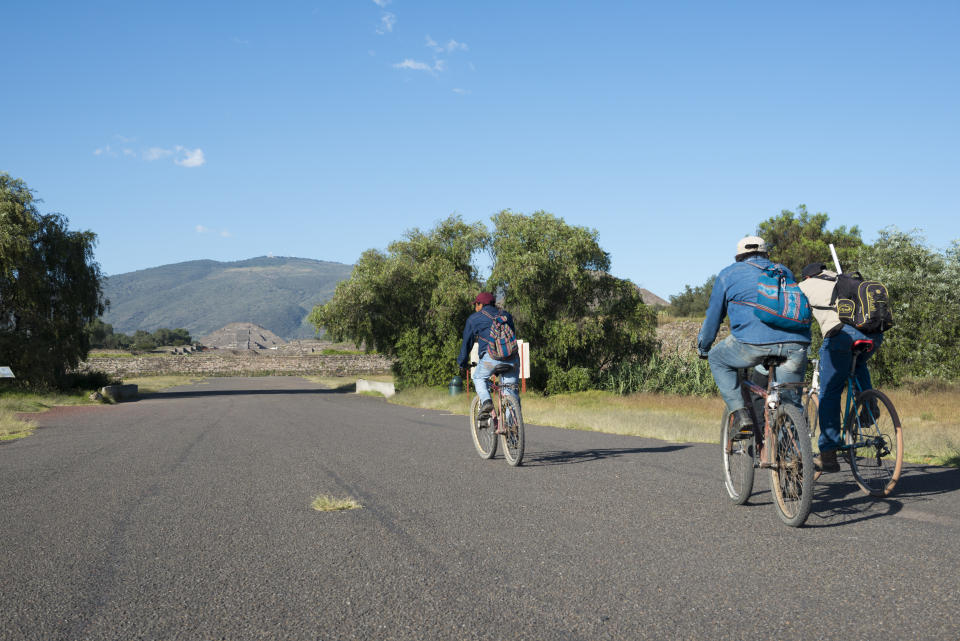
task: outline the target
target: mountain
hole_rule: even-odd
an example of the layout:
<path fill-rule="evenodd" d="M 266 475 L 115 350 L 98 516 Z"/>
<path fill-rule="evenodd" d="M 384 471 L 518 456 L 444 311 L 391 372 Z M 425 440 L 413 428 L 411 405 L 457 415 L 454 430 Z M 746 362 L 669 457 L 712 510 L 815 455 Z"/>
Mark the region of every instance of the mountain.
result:
<path fill-rule="evenodd" d="M 340 263 L 285 257 L 260 257 L 234 262 L 199 260 L 168 265 L 110 276 L 104 282 L 104 294 L 111 303 L 102 320 L 112 325 L 115 331 L 130 334 L 140 329 L 152 332 L 160 327 L 188 329 L 192 337 L 199 338 L 234 322 L 250 322 L 267 329 L 286 340 L 313 337 L 316 330 L 305 320 L 314 306 L 331 298 L 338 283 L 350 276 L 353 266 Z"/>

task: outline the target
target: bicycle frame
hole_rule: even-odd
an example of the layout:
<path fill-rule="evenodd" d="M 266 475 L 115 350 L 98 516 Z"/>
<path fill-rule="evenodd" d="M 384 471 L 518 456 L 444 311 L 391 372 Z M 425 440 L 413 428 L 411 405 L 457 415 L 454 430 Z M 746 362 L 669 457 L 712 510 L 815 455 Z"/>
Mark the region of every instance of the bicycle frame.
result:
<path fill-rule="evenodd" d="M 854 345 L 853 357 L 847 379 L 846 395 L 845 404 L 840 427 L 841 445 L 837 448 L 843 452 L 873 444 L 868 440 L 861 439 L 854 443 L 847 443 L 848 426 L 855 419 L 858 423 L 858 427 L 861 419 L 858 415 L 851 418 L 853 409 L 855 407 L 856 397 L 864 391 L 861 387 L 855 373 L 861 353 L 872 351 L 872 343 L 868 350 L 857 349 L 858 340 Z M 871 407 L 863 406 L 868 413 L 867 417 L 871 422 L 876 420 Z M 889 454 L 889 449 L 886 445 L 883 455 Z"/>
<path fill-rule="evenodd" d="M 772 440 L 772 419 L 781 401 L 781 390 L 800 389 L 798 393 L 802 393 L 803 382 L 778 382 L 774 381 L 776 367 L 772 365 L 768 368 L 767 388 L 764 388 L 750 381 L 748 375 L 742 374 L 740 388 L 746 406 L 753 415 L 753 400 L 749 394 L 754 394 L 762 399 L 764 409 L 762 435 L 756 419 L 754 423 L 754 437 L 758 453 L 759 467 L 764 468 L 773 467 L 772 454 L 764 445 Z M 750 370 L 741 370 L 745 372 Z"/>

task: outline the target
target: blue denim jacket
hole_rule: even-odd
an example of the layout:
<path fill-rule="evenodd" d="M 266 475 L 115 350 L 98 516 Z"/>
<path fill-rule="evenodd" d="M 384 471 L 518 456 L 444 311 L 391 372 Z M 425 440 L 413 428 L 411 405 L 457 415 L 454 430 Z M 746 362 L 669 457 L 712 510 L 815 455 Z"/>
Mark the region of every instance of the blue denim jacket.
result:
<path fill-rule="evenodd" d="M 469 367 L 469 355 L 474 342 L 478 342 L 478 360 L 483 357 L 487 350 L 487 343 L 483 341 L 477 341 L 478 336 L 488 336 L 492 320 L 484 312 L 494 316 L 501 313 L 507 316 L 509 326 L 517 333 L 512 316 L 508 313 L 492 305 L 486 305 L 481 312 L 475 312 L 468 317 L 463 334 L 462 346 L 458 358 L 458 365 L 463 368 Z"/>
<path fill-rule="evenodd" d="M 742 262 L 734 263 L 721 271 L 715 281 L 705 319 L 698 336 L 697 347 L 701 354 L 708 352 L 716 338 L 717 333 L 725 316 L 729 315 L 732 335 L 742 343 L 761 345 L 790 342 L 810 344 L 810 328 L 797 332 L 791 332 L 772 327 L 764 323 L 756 316 L 752 307 L 737 302 L 756 302 L 757 292 L 758 269 L 744 263 L 751 262 L 761 266 L 768 266 L 773 264 L 769 259 L 754 255 Z M 783 269 L 792 277 L 792 273 L 785 267 Z"/>

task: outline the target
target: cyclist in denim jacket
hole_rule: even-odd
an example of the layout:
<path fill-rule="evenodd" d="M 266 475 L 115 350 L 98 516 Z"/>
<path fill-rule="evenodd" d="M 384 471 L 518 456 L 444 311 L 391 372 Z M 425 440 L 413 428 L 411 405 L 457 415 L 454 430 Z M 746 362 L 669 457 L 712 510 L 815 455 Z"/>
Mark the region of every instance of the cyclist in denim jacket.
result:
<path fill-rule="evenodd" d="M 476 296 L 474 306 L 475 311 L 467 319 L 463 333 L 462 345 L 458 359 L 458 364 L 461 369 L 469 369 L 469 357 L 474 342 L 478 343 L 478 361 L 472 376 L 476 392 L 481 401 L 479 419 L 485 419 L 490 415 L 493 405 L 486 381 L 497 364 L 506 363 L 512 366 L 511 370 L 500 375 L 500 380 L 507 391 L 512 393 L 519 378 L 519 356 L 515 355 L 510 361 L 499 361 L 492 358 L 487 352 L 487 341 L 480 339 L 488 336 L 492 322 L 492 317 L 502 313 L 507 317 L 508 325 L 516 333 L 513 318 L 509 313 L 495 307 L 495 296 L 488 292 L 481 292 Z"/>
<path fill-rule="evenodd" d="M 768 355 L 784 356 L 788 360 L 776 369 L 777 381 L 782 382 L 798 382 L 803 380 L 807 358 L 807 350 L 811 339 L 809 327 L 796 333 L 767 325 L 757 317 L 749 304 L 756 302 L 757 294 L 758 269 L 747 264 L 752 263 L 763 267 L 771 265 L 764 240 L 756 235 L 740 239 L 737 245 L 734 263 L 725 268 L 717 275 L 712 291 L 706 316 L 697 338 L 697 349 L 701 358 L 707 358 L 717 386 L 728 410 L 734 414 L 734 426 L 743 434 L 752 433 L 753 423 L 749 412 L 745 407 L 738 383 L 737 370 L 757 365 Z M 730 320 L 731 334 L 711 349 L 723 320 L 728 315 Z M 799 406 L 799 396 L 794 392 L 784 393 L 784 399 Z M 785 271 L 792 277 L 792 273 L 784 267 Z"/>

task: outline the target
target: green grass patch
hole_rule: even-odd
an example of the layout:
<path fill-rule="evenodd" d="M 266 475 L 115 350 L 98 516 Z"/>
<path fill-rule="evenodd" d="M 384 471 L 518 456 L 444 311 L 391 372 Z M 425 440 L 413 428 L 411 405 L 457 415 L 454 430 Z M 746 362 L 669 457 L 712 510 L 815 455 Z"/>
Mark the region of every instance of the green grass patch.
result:
<path fill-rule="evenodd" d="M 325 348 L 327 349 L 322 349 L 320 353 L 323 355 L 361 355 L 365 353 L 361 350 L 341 349 L 329 348 Z"/>
<path fill-rule="evenodd" d="M 314 500 L 311 505 L 314 510 L 324 512 L 348 510 L 359 509 L 363 507 L 359 502 L 351 498 L 338 498 L 327 495 L 318 495 Z"/>

